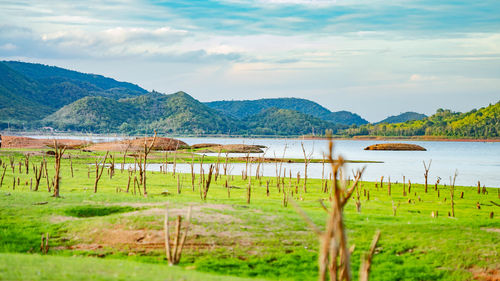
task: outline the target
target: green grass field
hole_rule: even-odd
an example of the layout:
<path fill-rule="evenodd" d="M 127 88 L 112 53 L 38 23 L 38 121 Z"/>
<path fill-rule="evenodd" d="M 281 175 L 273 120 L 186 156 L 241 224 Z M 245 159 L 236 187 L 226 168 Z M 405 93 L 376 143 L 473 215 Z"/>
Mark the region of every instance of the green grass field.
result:
<path fill-rule="evenodd" d="M 3 163 L 0 172 L 6 171 L 0 190 L 0 280 L 238 280 L 248 278 L 255 280 L 317 280 L 318 239 L 290 204 L 284 208 L 282 190 L 278 191 L 275 178 L 252 179 L 251 202 L 247 203 L 248 180 L 242 180 L 240 176 L 221 176 L 211 184 L 206 201 L 200 198 L 199 174 L 192 191 L 190 174 L 147 172 L 147 198 L 132 190 L 127 193 L 128 172 L 116 169 L 113 177 L 109 178 L 109 169 L 105 170 L 99 183 L 98 192 L 94 193 L 94 166 L 95 158 L 103 153 L 67 151 L 65 155 L 72 155 L 74 177 L 71 176 L 69 158 L 63 158 L 62 163 L 60 198 L 53 198 L 47 189 L 47 179 L 42 177 L 39 191 L 30 191 L 30 181 L 35 181 L 32 164 L 39 165 L 42 158 L 39 150 L 0 150 L 0 158 Z M 351 259 L 354 278 L 357 279 L 361 256 L 367 251 L 376 229 L 382 233 L 372 264 L 371 280 L 498 280 L 500 272 L 500 209 L 491 202 L 500 203 L 497 188 L 487 188 L 487 194 L 477 194 L 477 187 L 455 187 L 455 217 L 447 216 L 451 209 L 449 187 L 440 185 L 436 191 L 432 185 L 425 194 L 423 185 L 413 183 L 410 194 L 403 196 L 403 184 L 392 184 L 389 196 L 386 181 L 382 189 L 371 182 L 362 182 L 358 189 L 362 212 L 355 211 L 356 193 L 344 210 L 349 246 L 356 245 Z M 193 207 L 192 222 L 180 263 L 176 266 L 169 266 L 165 257 L 163 223 L 167 202 L 173 226 L 174 216 L 185 215 L 188 205 Z M 285 178 L 284 187 L 291 187 L 294 200 L 321 229 L 325 225 L 326 213 L 319 203 L 320 199 L 328 200 L 330 194 L 321 192 L 321 180 L 308 180 L 307 193 L 295 178 Z M 42 254 L 40 249 L 41 235 L 50 235 L 48 254 Z M 54 174 L 54 156 L 45 156 L 48 162 L 49 184 Z M 147 163 L 160 163 L 164 161 L 164 154 L 155 153 Z M 31 154 L 29 171 L 26 175 L 24 162 L 26 152 Z M 115 155 L 117 165 L 123 160 L 122 153 Z M 185 155 L 179 162 L 190 162 L 191 156 Z M 14 173 L 11 168 L 9 157 L 14 157 Z M 178 175 L 182 193 L 177 193 Z M 268 197 L 266 191 L 266 180 L 270 181 Z M 230 195 L 224 185 L 229 179 Z M 393 216 L 393 204 L 399 207 Z M 205 158 L 205 163 L 216 160 L 212 158 Z M 432 217 L 431 212 L 438 212 L 438 217 Z M 133 158 L 128 158 L 127 163 L 134 163 Z"/>

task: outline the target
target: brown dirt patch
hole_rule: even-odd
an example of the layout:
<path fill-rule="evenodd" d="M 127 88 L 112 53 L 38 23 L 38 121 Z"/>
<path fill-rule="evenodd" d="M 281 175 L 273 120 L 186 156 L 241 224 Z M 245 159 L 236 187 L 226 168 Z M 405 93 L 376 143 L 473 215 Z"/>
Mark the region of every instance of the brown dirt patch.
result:
<path fill-rule="evenodd" d="M 82 242 L 78 244 L 67 247 L 67 249 L 80 250 L 87 250 L 91 251 L 105 248 L 109 248 L 128 251 L 133 253 L 157 251 L 164 249 L 165 245 L 164 229 L 132 229 L 124 223 L 105 228 L 94 228 L 87 232 L 83 233 L 74 234 L 73 238 Z M 252 241 L 249 233 L 240 231 L 220 230 L 220 226 L 226 224 L 233 222 L 238 222 L 240 220 L 229 215 L 206 211 L 210 209 L 208 206 L 193 206 L 193 217 L 196 222 L 190 225 L 185 248 L 189 250 L 212 249 L 220 247 L 232 247 L 236 245 L 252 245 Z M 157 215 L 161 217 L 165 214 L 165 208 L 153 208 L 149 209 L 131 212 L 122 214 L 124 216 L 142 216 Z M 173 208 L 169 209 L 171 234 L 175 228 L 175 217 L 178 215 L 186 216 L 186 208 L 178 209 Z M 154 223 L 155 227 L 163 226 L 163 218 Z M 184 230 L 185 225 L 181 228 Z"/>
<path fill-rule="evenodd" d="M 211 143 L 201 143 L 199 144 L 195 144 L 190 147 L 194 149 L 203 148 L 207 148 L 220 147 L 223 145 Z"/>
<path fill-rule="evenodd" d="M 473 279 L 475 280 L 488 281 L 500 281 L 500 269 L 493 269 L 473 267 L 468 270 L 473 274 Z"/>
<path fill-rule="evenodd" d="M 131 140 L 126 140 L 113 142 L 99 143 L 87 147 L 88 150 L 101 151 L 124 151 L 128 148 L 129 151 L 142 151 L 144 148 L 144 144 L 146 141 L 146 145 L 149 146 L 153 140 L 153 137 L 146 138 L 139 138 Z M 165 150 L 170 151 L 182 148 L 190 147 L 184 142 L 176 139 L 170 138 L 157 138 L 152 148 L 154 150 Z"/>
<path fill-rule="evenodd" d="M 241 219 L 235 217 L 230 215 L 220 213 L 212 210 L 234 210 L 230 206 L 211 204 L 201 205 L 192 206 L 192 217 L 198 221 L 208 222 L 227 223 L 240 223 Z M 161 208 L 152 208 L 144 210 L 140 210 L 131 212 L 123 213 L 122 216 L 164 216 L 165 212 L 165 207 Z M 171 218 L 180 215 L 185 216 L 187 212 L 187 207 L 182 208 L 169 208 L 169 215 Z"/>
<path fill-rule="evenodd" d="M 249 233 L 235 230 L 220 230 L 221 226 L 230 223 L 237 223 L 242 222 L 238 218 L 228 215 L 220 213 L 214 210 L 230 210 L 233 208 L 225 205 L 208 204 L 193 206 L 192 218 L 197 222 L 190 225 L 185 248 L 189 250 L 212 249 L 220 247 L 231 247 L 237 245 L 252 245 L 252 241 Z M 129 251 L 133 253 L 157 251 L 164 249 L 164 229 L 133 229 L 122 222 L 122 224 L 113 225 L 105 228 L 95 228 L 83 233 L 75 233 L 72 239 L 82 242 L 75 245 L 69 246 L 68 249 L 81 250 L 96 250 L 104 248 L 110 248 Z M 163 217 L 165 212 L 165 208 L 152 208 L 150 209 L 129 212 L 121 215 L 125 217 L 130 216 L 156 216 Z M 169 208 L 171 233 L 175 228 L 175 222 L 174 217 L 180 215 L 185 216 L 187 208 Z M 156 227 L 163 226 L 163 218 L 154 223 Z"/>
<path fill-rule="evenodd" d="M 8 136 L 2 135 L 2 147 L 5 148 L 32 148 L 32 149 L 53 147 L 54 141 L 53 139 L 37 139 L 25 137 L 13 136 Z M 59 145 L 65 146 L 69 149 L 85 147 L 83 146 L 88 145 L 87 141 L 80 140 L 64 139 L 57 139 Z"/>
<path fill-rule="evenodd" d="M 364 150 L 380 150 L 399 151 L 426 151 L 426 149 L 418 145 L 413 144 L 399 143 L 384 143 L 382 144 L 377 144 L 366 147 Z"/>
<path fill-rule="evenodd" d="M 223 145 L 217 144 L 204 143 L 200 144 L 196 144 L 190 147 L 195 148 L 203 148 L 203 150 L 197 152 L 204 153 L 217 153 L 220 151 L 224 153 L 263 153 L 264 151 L 262 150 L 263 146 L 259 145 L 232 144 Z"/>
<path fill-rule="evenodd" d="M 230 144 L 228 145 L 223 145 L 222 148 L 224 150 L 231 153 L 261 153 L 265 152 L 261 149 L 261 146 L 254 145 L 234 144 Z"/>

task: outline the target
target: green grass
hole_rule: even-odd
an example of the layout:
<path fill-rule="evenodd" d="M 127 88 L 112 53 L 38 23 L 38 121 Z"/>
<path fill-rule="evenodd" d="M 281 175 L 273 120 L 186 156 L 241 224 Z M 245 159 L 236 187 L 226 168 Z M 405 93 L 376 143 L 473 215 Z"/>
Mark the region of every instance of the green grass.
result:
<path fill-rule="evenodd" d="M 8 168 L 0 192 L 0 280 L 22 279 L 37 280 L 57 279 L 86 280 L 120 280 L 129 275 L 131 280 L 201 280 L 232 280 L 237 277 L 258 278 L 273 280 L 316 280 L 318 240 L 293 208 L 282 206 L 283 195 L 277 190 L 275 178 L 270 178 L 270 196 L 266 196 L 265 180 L 252 179 L 252 196 L 250 205 L 246 203 L 246 187 L 249 180 L 243 181 L 240 176 L 228 177 L 231 186 L 238 186 L 243 188 L 232 188 L 229 199 L 224 183 L 226 176 L 212 182 L 206 201 L 200 200 L 198 175 L 192 192 L 190 175 L 181 175 L 182 193 L 177 195 L 177 178 L 170 173 L 148 172 L 148 197 L 125 192 L 129 174 L 118 169 L 112 179 L 104 171 L 97 194 L 93 192 L 94 170 L 88 176 L 88 167 L 100 153 L 87 153 L 79 151 L 67 151 L 72 154 L 74 174 L 72 178 L 68 159 L 62 160 L 61 198 L 54 198 L 47 192 L 46 179 L 42 178 L 39 192 L 29 191 L 33 170 L 29 174 Z M 370 182 L 363 182 L 360 187 L 361 213 L 357 213 L 353 199 L 345 208 L 345 222 L 350 245 L 356 245 L 352 258 L 353 275 L 357 278 L 362 254 L 367 251 L 374 233 L 379 228 L 382 234 L 373 262 L 371 280 L 468 280 L 472 278 L 472 269 L 494 269 L 500 267 L 500 232 L 499 209 L 491 203 L 500 201 L 496 189 L 488 188 L 488 194 L 477 194 L 475 187 L 455 187 L 455 218 L 447 217 L 450 210 L 450 193 L 447 187 L 439 186 L 439 195 L 431 186 L 426 194 L 422 185 L 412 183 L 412 192 L 404 197 L 402 184 L 392 184 L 392 194 Z M 171 211 L 171 221 L 176 215 L 185 213 L 188 205 L 193 205 L 192 228 L 179 266 L 167 267 L 162 242 L 164 209 L 167 202 Z M 320 228 L 325 226 L 326 214 L 317 201 L 320 199 L 328 200 L 328 195 L 320 191 L 320 180 L 308 180 L 308 193 L 303 193 L 301 181 L 295 193 L 295 179 L 292 179 L 293 198 Z M 40 237 L 46 233 L 51 234 L 49 256 L 40 256 Z M 24 159 L 23 152 L 0 151 L 0 159 L 9 166 L 8 155 L 15 156 L 15 164 Z M 50 178 L 54 175 L 53 158 L 47 155 Z M 401 203 L 393 217 L 392 201 Z M 32 163 L 38 164 L 42 156 L 30 157 Z M 436 219 L 431 217 L 432 211 L 440 213 Z M 370 200 L 364 194 L 365 190 L 369 191 Z M 15 178 L 16 188 L 11 187 Z M 494 219 L 488 217 L 494 211 Z"/>
<path fill-rule="evenodd" d="M 150 264 L 131 261 L 106 259 L 74 257 L 64 257 L 18 254 L 0 254 L 0 280 L 112 280 L 138 280 L 153 281 L 157 280 L 166 281 L 172 280 L 173 281 L 181 280 L 190 281 L 204 280 L 208 281 L 227 280 L 239 280 L 243 281 L 249 279 L 234 277 L 226 277 L 218 275 L 197 272 L 192 270 L 186 270 L 181 268 L 155 264 Z"/>

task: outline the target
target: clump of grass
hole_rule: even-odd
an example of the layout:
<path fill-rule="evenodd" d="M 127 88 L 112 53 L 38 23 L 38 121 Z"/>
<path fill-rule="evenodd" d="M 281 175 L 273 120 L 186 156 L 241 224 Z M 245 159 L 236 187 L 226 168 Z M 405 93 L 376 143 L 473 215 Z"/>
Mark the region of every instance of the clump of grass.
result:
<path fill-rule="evenodd" d="M 65 210 L 64 213 L 70 216 L 82 218 L 88 217 L 105 216 L 110 215 L 115 213 L 119 213 L 128 212 L 136 210 L 135 208 L 128 206 L 112 206 L 106 207 L 86 206 L 76 206 L 78 207 L 73 207 Z"/>

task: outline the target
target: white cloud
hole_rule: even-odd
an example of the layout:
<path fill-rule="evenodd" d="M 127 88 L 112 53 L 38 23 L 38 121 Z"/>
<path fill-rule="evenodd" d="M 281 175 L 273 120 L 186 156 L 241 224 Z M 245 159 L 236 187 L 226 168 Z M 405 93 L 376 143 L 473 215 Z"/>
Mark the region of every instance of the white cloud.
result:
<path fill-rule="evenodd" d="M 186 37 L 190 35 L 187 31 L 174 29 L 169 27 L 151 28 L 153 29 L 143 28 L 134 28 L 117 27 L 100 31 L 73 30 L 69 31 L 58 31 L 41 35 L 41 40 L 50 45 L 62 48 L 72 48 L 76 51 L 98 56 L 107 55 L 111 56 L 116 55 L 127 55 L 146 54 L 151 55 L 167 53 L 173 51 L 173 46 L 181 42 Z"/>
<path fill-rule="evenodd" d="M 11 43 L 5 43 L 7 44 L 0 45 L 0 50 L 11 51 L 17 49 L 17 46 Z"/>
<path fill-rule="evenodd" d="M 411 75 L 409 80 L 413 82 L 431 81 L 436 80 L 437 80 L 437 77 L 435 76 L 427 76 L 418 74 L 414 74 L 412 75 Z"/>
<path fill-rule="evenodd" d="M 332 5 L 337 4 L 338 0 L 259 0 L 258 2 L 265 4 L 287 4 L 306 5 Z"/>

